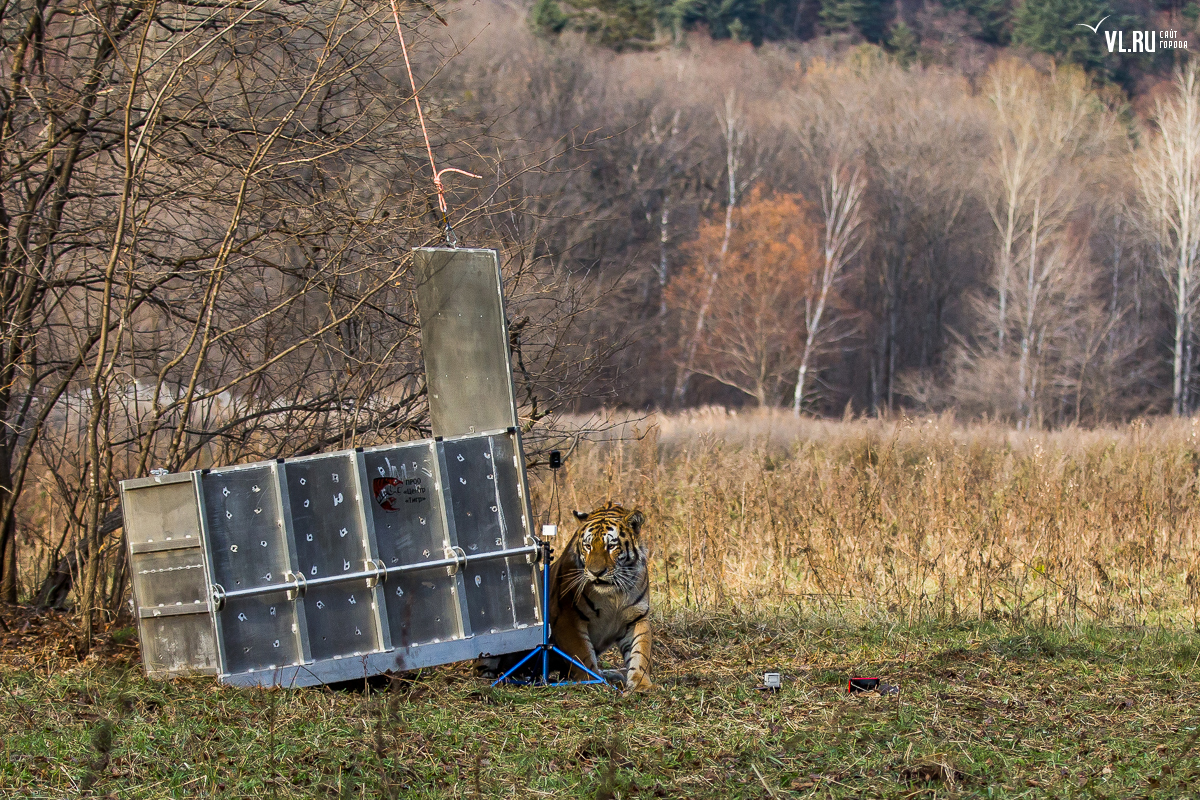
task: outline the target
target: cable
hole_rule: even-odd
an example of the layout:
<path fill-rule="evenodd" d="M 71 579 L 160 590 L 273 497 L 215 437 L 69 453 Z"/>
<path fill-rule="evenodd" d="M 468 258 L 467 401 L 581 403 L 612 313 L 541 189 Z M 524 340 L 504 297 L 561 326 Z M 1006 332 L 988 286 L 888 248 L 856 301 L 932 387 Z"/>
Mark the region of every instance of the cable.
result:
<path fill-rule="evenodd" d="M 478 179 L 483 176 L 452 167 L 437 169 L 425 122 L 417 88 L 404 37 L 396 0 L 390 0 L 390 2 L 406 68 L 413 94 L 413 98 L 431 167 L 433 184 L 437 193 L 439 208 L 446 231 L 447 241 L 453 247 L 457 247 L 457 240 L 449 221 L 448 208 L 441 176 L 447 172 L 454 172 Z"/>

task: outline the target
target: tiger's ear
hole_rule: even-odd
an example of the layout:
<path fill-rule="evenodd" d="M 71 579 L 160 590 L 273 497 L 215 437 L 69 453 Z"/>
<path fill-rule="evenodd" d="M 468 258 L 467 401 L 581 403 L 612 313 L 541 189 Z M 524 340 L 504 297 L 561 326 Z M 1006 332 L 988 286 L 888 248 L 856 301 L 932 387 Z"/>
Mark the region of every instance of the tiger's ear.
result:
<path fill-rule="evenodd" d="M 635 510 L 626 517 L 627 523 L 635 535 L 640 535 L 640 531 L 645 520 L 643 513 L 639 510 Z"/>
<path fill-rule="evenodd" d="M 576 518 L 580 521 L 585 521 L 589 515 L 589 513 L 576 510 L 572 512 Z"/>

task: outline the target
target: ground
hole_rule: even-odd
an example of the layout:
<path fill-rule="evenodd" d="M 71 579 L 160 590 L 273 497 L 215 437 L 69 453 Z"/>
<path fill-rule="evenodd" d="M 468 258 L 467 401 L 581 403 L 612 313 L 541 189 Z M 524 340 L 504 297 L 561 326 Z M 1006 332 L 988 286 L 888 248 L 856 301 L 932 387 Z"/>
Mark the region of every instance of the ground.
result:
<path fill-rule="evenodd" d="M 221 688 L 211 678 L 158 683 L 144 679 L 129 629 L 116 628 L 92 656 L 80 663 L 67 643 L 64 618 L 10 613 L 0 658 L 1 796 L 34 798 L 291 797 L 542 797 L 629 798 L 896 797 L 1111 798 L 1184 796 L 1200 777 L 1200 688 L 1196 687 L 1200 634 L 1132 627 L 1026 627 L 1001 622 L 911 625 L 820 620 L 799 614 L 689 610 L 657 618 L 655 691 L 625 698 L 598 687 L 491 689 L 463 664 L 394 677 L 376 686 L 270 691 Z M 899 687 L 896 695 L 847 694 L 847 677 L 867 674 Z M 766 670 L 784 673 L 784 689 L 774 695 L 755 688 Z"/>

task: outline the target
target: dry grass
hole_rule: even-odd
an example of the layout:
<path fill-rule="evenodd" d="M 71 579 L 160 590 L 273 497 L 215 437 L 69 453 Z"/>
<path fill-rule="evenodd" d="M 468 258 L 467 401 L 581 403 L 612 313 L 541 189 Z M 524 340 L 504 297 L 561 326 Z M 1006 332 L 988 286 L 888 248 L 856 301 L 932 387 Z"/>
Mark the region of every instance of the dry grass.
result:
<path fill-rule="evenodd" d="M 0 796 L 130 798 L 571 798 L 601 800 L 636 798 L 986 798 L 1181 797 L 1200 779 L 1196 636 L 1166 631 L 1084 627 L 1074 632 L 991 623 L 903 628 L 831 627 L 783 615 L 682 611 L 656 617 L 656 690 L 628 698 L 594 687 L 553 690 L 489 687 L 461 664 L 386 681 L 386 694 L 319 688 L 291 691 L 238 690 L 203 679 L 156 683 L 140 677 L 126 650 L 81 664 L 0 663 Z M 896 695 L 846 694 L 847 676 L 878 675 L 900 688 Z M 784 673 L 784 688 L 776 695 L 754 689 L 766 669 Z"/>
<path fill-rule="evenodd" d="M 655 602 L 661 607 L 715 608 L 752 601 L 789 607 L 805 614 L 867 617 L 913 624 L 924 620 L 1005 619 L 1013 622 L 1196 625 L 1200 572 L 1200 494 L 1200 419 L 1138 422 L 1116 429 L 1021 432 L 995 425 L 957 425 L 949 418 L 829 422 L 795 418 L 781 413 L 734 414 L 709 409 L 686 415 L 617 420 L 600 441 L 581 443 L 564 468 L 561 510 L 551 503 L 552 516 L 569 526 L 569 507 L 584 508 L 611 498 L 646 509 L 655 567 Z M 534 487 L 545 498 L 551 488 L 542 474 Z"/>
<path fill-rule="evenodd" d="M 0 795 L 35 798 L 84 797 L 573 798 L 893 798 L 1180 797 L 1200 779 L 1200 642 L 1195 631 L 1197 425 L 1168 421 L 1113 430 L 1017 433 L 993 426 L 954 426 L 950 420 L 835 422 L 709 412 L 637 422 L 646 437 L 631 439 L 632 420 L 574 451 L 563 476 L 562 503 L 551 503 L 544 474 L 535 485 L 554 518 L 612 497 L 647 509 L 655 561 L 655 691 L 627 698 L 592 686 L 563 690 L 491 689 L 460 664 L 386 680 L 387 694 L 332 690 L 246 691 L 199 679 L 154 684 L 140 676 L 131 629 L 112 630 L 82 663 L 69 646 L 69 616 L 7 611 L 0 615 Z M 846 695 L 846 678 L 867 673 L 899 687 L 896 695 Z M 784 673 L 784 689 L 776 695 L 754 689 L 765 670 Z"/>

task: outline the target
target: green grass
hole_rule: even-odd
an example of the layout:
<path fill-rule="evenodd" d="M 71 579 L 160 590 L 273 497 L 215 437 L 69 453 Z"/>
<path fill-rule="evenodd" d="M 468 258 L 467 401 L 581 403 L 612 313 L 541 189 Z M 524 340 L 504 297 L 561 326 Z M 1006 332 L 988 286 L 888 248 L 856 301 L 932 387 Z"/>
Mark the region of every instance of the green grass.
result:
<path fill-rule="evenodd" d="M 208 680 L 149 683 L 131 662 L 51 669 L 34 665 L 0 667 L 0 722 L 4 727 L 0 797 L 348 797 L 564 797 L 597 798 L 927 797 L 1084 798 L 1179 797 L 1200 781 L 1200 636 L 1194 633 L 1130 628 L 1016 629 L 999 624 L 916 627 L 831 627 L 812 620 L 694 613 L 657 620 L 655 692 L 624 698 L 591 686 L 562 689 L 489 688 L 461 665 L 405 676 L 379 691 L 328 690 L 263 691 L 223 688 Z M 845 679 L 854 674 L 877 676 L 901 688 L 898 696 L 846 695 Z M 754 688 L 765 670 L 785 673 L 784 690 L 770 695 Z"/>

